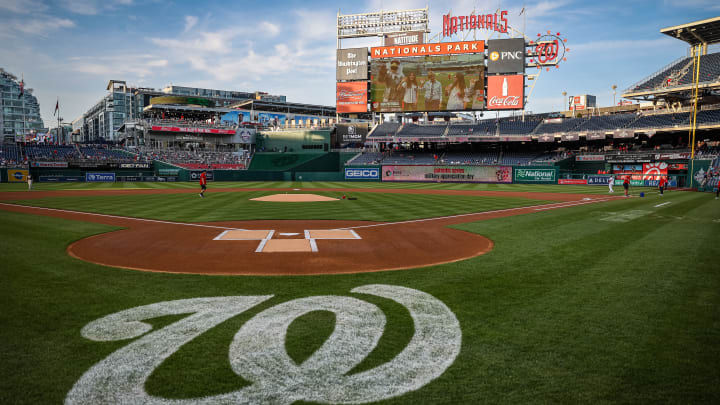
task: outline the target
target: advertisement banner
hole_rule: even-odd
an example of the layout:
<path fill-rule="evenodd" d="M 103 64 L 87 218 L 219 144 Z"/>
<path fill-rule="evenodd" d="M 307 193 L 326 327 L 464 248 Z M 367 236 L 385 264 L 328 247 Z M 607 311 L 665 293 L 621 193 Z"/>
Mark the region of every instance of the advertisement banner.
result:
<path fill-rule="evenodd" d="M 488 73 L 492 74 L 499 73 L 524 73 L 525 65 L 525 42 L 524 38 L 514 38 L 510 39 L 497 39 L 488 41 Z"/>
<path fill-rule="evenodd" d="M 513 174 L 514 182 L 520 182 L 535 183 L 539 182 L 546 183 L 551 182 L 555 183 L 557 179 L 557 169 L 535 169 L 515 168 Z"/>
<path fill-rule="evenodd" d="M 81 176 L 54 176 L 50 175 L 48 176 L 39 176 L 39 181 L 42 182 L 78 182 L 85 181 L 85 178 Z"/>
<path fill-rule="evenodd" d="M 89 172 L 85 174 L 85 182 L 116 182 L 115 173 L 93 173 Z"/>
<path fill-rule="evenodd" d="M 538 142 L 554 142 L 555 140 L 554 136 L 552 135 L 541 135 L 539 136 L 538 137 Z"/>
<path fill-rule="evenodd" d="M 27 182 L 27 178 L 29 174 L 29 170 L 25 169 L 7 169 L 8 181 L 9 182 Z"/>
<path fill-rule="evenodd" d="M 180 170 L 178 169 L 159 169 L 158 172 L 159 175 L 164 176 L 176 176 L 178 175 Z"/>
<path fill-rule="evenodd" d="M 371 58 L 395 58 L 438 55 L 446 55 L 472 53 L 484 53 L 485 50 L 484 41 L 481 40 L 477 41 L 451 42 L 424 44 L 375 47 L 371 48 Z"/>
<path fill-rule="evenodd" d="M 393 33 L 385 35 L 384 40 L 384 46 L 389 47 L 403 45 L 424 44 L 424 31 L 409 31 L 407 32 L 397 33 Z"/>
<path fill-rule="evenodd" d="M 384 165 L 382 168 L 382 181 L 415 182 L 451 182 L 474 183 L 512 183 L 512 166 L 412 166 Z"/>
<path fill-rule="evenodd" d="M 606 137 L 605 133 L 599 132 L 592 132 L 586 134 L 586 139 L 589 140 L 602 140 L 606 139 Z"/>
<path fill-rule="evenodd" d="M 368 68 L 368 48 L 358 48 L 338 49 L 337 52 L 336 81 L 362 80 L 367 80 Z"/>
<path fill-rule="evenodd" d="M 272 126 L 276 127 L 285 125 L 286 118 L 286 114 L 282 113 L 268 113 L 262 112 L 258 114 L 258 121 L 264 126 L 268 127 Z"/>
<path fill-rule="evenodd" d="M 585 179 L 559 179 L 557 184 L 566 185 L 585 185 L 587 184 L 587 180 Z"/>
<path fill-rule="evenodd" d="M 577 155 L 576 157 L 576 161 L 603 161 L 605 160 L 605 156 L 603 155 Z"/>
<path fill-rule="evenodd" d="M 561 135 L 561 140 L 562 142 L 577 141 L 579 140 L 579 135 L 577 134 L 565 134 Z"/>
<path fill-rule="evenodd" d="M 341 143 L 364 143 L 369 130 L 367 123 L 337 123 L 336 128 L 338 139 Z"/>
<path fill-rule="evenodd" d="M 371 68 L 371 109 L 375 112 L 418 111 L 448 111 L 481 110 L 485 105 L 485 70 L 483 54 L 434 56 L 416 58 L 399 58 L 372 62 Z"/>
<path fill-rule="evenodd" d="M 189 181 L 199 181 L 202 170 L 192 170 L 194 171 L 190 171 Z M 207 170 L 206 173 L 206 180 L 209 181 L 213 181 L 214 179 L 213 171 L 211 170 Z M 163 180 L 157 180 L 160 181 L 165 181 Z"/>
<path fill-rule="evenodd" d="M 667 177 L 668 171 L 668 164 L 664 162 L 658 163 L 645 163 L 642 165 L 643 169 L 643 180 L 658 180 L 662 177 Z"/>
<path fill-rule="evenodd" d="M 344 175 L 346 180 L 380 180 L 380 168 L 375 167 L 371 168 L 345 168 Z"/>
<path fill-rule="evenodd" d="M 121 163 L 120 165 L 119 163 L 119 168 L 128 169 L 148 169 L 152 166 L 151 165 L 150 163 Z"/>
<path fill-rule="evenodd" d="M 362 112 L 367 112 L 368 94 L 366 81 L 362 81 L 358 82 L 353 82 L 337 83 L 336 92 L 336 111 L 339 113 Z"/>
<path fill-rule="evenodd" d="M 158 126 L 154 125 L 150 127 L 152 131 L 165 132 L 180 132 L 191 133 L 214 134 L 218 134 L 231 135 L 235 133 L 235 130 L 227 129 L 200 128 L 182 127 L 162 126 Z"/>
<path fill-rule="evenodd" d="M 524 106 L 524 75 L 503 75 L 501 76 L 489 76 L 487 90 L 487 109 L 492 110 L 507 110 L 522 109 Z"/>
<path fill-rule="evenodd" d="M 67 168 L 69 163 L 65 162 L 42 162 L 34 161 L 36 162 L 31 162 L 31 166 L 33 167 L 50 168 Z"/>
<path fill-rule="evenodd" d="M 592 185 L 607 186 L 610 180 L 611 176 L 589 176 L 587 179 L 587 183 L 588 185 Z"/>

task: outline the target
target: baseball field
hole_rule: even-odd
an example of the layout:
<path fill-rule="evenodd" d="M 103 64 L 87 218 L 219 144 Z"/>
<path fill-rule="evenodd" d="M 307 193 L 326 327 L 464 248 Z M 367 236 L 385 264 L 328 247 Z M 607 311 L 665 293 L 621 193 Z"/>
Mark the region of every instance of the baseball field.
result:
<path fill-rule="evenodd" d="M 23 184 L 0 184 L 0 404 L 27 404 L 342 403 L 453 404 L 506 403 L 720 403 L 720 203 L 710 194 L 673 190 L 660 197 L 654 189 L 632 189 L 632 199 L 608 194 L 606 187 L 535 185 L 256 182 L 211 183 L 205 198 L 200 198 L 195 183 L 36 184 L 32 192 Z M 298 194 L 328 197 L 327 201 L 293 201 Z M 256 201 L 269 196 L 281 201 Z"/>

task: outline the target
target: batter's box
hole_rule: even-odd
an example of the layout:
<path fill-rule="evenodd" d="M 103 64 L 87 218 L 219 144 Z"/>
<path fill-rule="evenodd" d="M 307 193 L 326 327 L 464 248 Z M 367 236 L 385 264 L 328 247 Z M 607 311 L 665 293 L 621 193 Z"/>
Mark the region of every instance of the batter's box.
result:
<path fill-rule="evenodd" d="M 214 240 L 266 240 L 271 239 L 274 233 L 274 230 L 225 230 L 221 234 L 214 238 Z"/>
<path fill-rule="evenodd" d="M 317 251 L 312 249 L 311 241 L 307 239 L 270 239 L 272 240 L 267 240 L 262 248 L 257 250 L 264 253 L 285 252 L 310 252 Z"/>
<path fill-rule="evenodd" d="M 341 229 L 337 230 L 306 230 L 305 233 L 307 239 L 362 239 L 355 231 L 351 230 L 344 230 Z"/>

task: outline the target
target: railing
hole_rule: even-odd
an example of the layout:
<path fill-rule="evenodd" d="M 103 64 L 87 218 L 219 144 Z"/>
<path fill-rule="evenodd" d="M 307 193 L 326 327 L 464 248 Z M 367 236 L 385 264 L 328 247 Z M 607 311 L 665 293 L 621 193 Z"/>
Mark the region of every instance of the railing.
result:
<path fill-rule="evenodd" d="M 681 57 L 668 64 L 667 65 L 639 81 L 635 83 L 621 92 L 621 96 L 623 94 L 632 93 L 639 85 L 644 83 L 652 79 L 657 76 L 661 73 L 671 68 L 671 67 L 687 58 L 685 57 Z"/>

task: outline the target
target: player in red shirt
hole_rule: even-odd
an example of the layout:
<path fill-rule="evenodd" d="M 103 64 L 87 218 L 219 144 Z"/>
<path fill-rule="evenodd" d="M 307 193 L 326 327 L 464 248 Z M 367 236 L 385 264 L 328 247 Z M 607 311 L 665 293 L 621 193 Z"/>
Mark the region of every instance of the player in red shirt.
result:
<path fill-rule="evenodd" d="M 201 192 L 199 193 L 199 197 L 204 198 L 204 193 L 206 190 L 207 179 L 205 170 L 203 170 L 200 176 L 199 183 L 201 188 Z"/>
<path fill-rule="evenodd" d="M 629 197 L 629 193 L 630 177 L 628 174 L 624 179 L 623 184 L 624 189 L 625 197 Z"/>
<path fill-rule="evenodd" d="M 659 189 L 660 193 L 660 197 L 664 195 L 664 190 L 667 184 L 667 181 L 665 177 L 661 177 L 658 184 Z"/>

